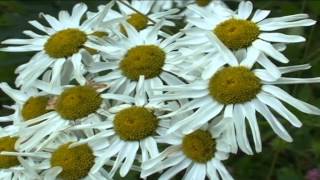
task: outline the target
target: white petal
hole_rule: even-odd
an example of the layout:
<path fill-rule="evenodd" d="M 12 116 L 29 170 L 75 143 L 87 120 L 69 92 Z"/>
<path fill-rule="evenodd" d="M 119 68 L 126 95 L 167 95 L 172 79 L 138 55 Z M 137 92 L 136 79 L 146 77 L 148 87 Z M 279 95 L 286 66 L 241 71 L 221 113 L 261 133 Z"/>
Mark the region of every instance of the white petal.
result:
<path fill-rule="evenodd" d="M 248 1 L 241 1 L 238 8 L 238 17 L 242 19 L 247 19 L 250 15 L 251 14 L 253 9 L 253 5 L 252 2 Z"/>
<path fill-rule="evenodd" d="M 212 44 L 219 50 L 222 55 L 223 59 L 224 57 L 225 62 L 227 62 L 231 65 L 235 66 L 238 65 L 238 62 L 236 58 L 232 52 L 221 42 L 215 34 L 210 32 L 206 34 Z"/>
<path fill-rule="evenodd" d="M 266 104 L 271 107 L 274 111 L 278 112 L 281 116 L 288 120 L 293 126 L 297 127 L 301 127 L 302 125 L 301 121 L 299 121 L 299 119 L 286 108 L 283 105 L 279 100 L 268 94 L 263 92 L 262 92 L 258 94 L 257 97 L 260 101 Z"/>
<path fill-rule="evenodd" d="M 30 45 L 25 45 L 21 46 L 16 46 L 6 47 L 0 48 L 0 51 L 13 52 L 23 52 L 36 51 L 40 51 L 44 48 L 42 46 Z"/>
<path fill-rule="evenodd" d="M 207 169 L 206 167 L 207 171 L 207 174 L 210 180 L 218 180 L 220 179 L 217 173 L 217 169 L 216 168 L 211 162 L 210 160 L 208 163 L 207 161 Z"/>
<path fill-rule="evenodd" d="M 102 155 L 101 158 L 100 157 L 92 168 L 91 171 L 94 173 L 98 172 L 100 168 L 102 168 L 108 159 L 113 156 L 120 151 L 125 147 L 125 142 L 119 139 L 117 139 L 114 143 L 109 146 L 103 153 L 103 157 Z"/>
<path fill-rule="evenodd" d="M 167 157 L 168 158 L 164 160 L 158 164 L 156 164 L 153 167 L 142 172 L 143 174 L 140 175 L 143 177 L 145 177 L 156 172 L 158 172 L 165 169 L 169 167 L 175 166 L 181 162 L 186 159 L 182 152 L 181 151 L 179 152 L 174 154 Z"/>
<path fill-rule="evenodd" d="M 277 79 L 281 77 L 281 73 L 278 67 L 272 63 L 270 59 L 267 58 L 264 54 L 260 54 L 260 56 L 258 58 L 257 62 L 266 69 L 267 72 L 268 70 L 268 74 L 269 74 L 273 77 L 275 77 L 270 79 Z"/>
<path fill-rule="evenodd" d="M 274 22 L 264 23 L 262 24 L 263 21 L 262 21 L 259 23 L 258 23 L 260 30 L 265 31 L 272 31 L 282 29 L 294 27 L 309 26 L 313 25 L 317 22 L 316 21 L 309 19 L 303 19 L 305 20 L 301 20 L 292 22 Z"/>
<path fill-rule="evenodd" d="M 275 86 L 267 85 L 265 85 L 261 88 L 265 91 L 269 93 L 275 97 L 287 103 L 301 111 L 305 113 L 317 115 L 320 115 L 320 109 L 314 106 L 304 102 L 300 100 L 293 97 L 282 89 Z"/>
<path fill-rule="evenodd" d="M 24 103 L 28 98 L 26 94 L 25 94 L 21 91 L 16 90 L 11 88 L 6 82 L 2 82 L 1 84 L 0 82 L 0 89 L 16 102 L 20 103 Z"/>
<path fill-rule="evenodd" d="M 60 78 L 62 69 L 65 62 L 65 59 L 61 59 L 57 60 L 54 64 L 52 69 L 52 73 L 51 84 L 55 84 L 55 82 L 59 82 L 60 84 Z"/>
<path fill-rule="evenodd" d="M 170 179 L 176 175 L 176 174 L 185 169 L 191 164 L 191 161 L 188 159 L 186 159 L 184 160 L 178 164 L 170 168 L 159 177 L 159 180 L 166 180 Z"/>
<path fill-rule="evenodd" d="M 260 54 L 261 54 L 259 50 L 258 50 L 252 46 L 248 48 L 246 57 L 245 59 L 241 61 L 240 65 L 243 66 L 245 66 L 249 68 L 250 70 L 251 68 L 255 63 L 258 59 Z"/>
<path fill-rule="evenodd" d="M 271 84 L 302 84 L 319 83 L 320 81 L 320 77 L 310 78 L 292 78 L 282 77 L 280 78 L 276 81 L 274 82 L 269 83 Z"/>
<path fill-rule="evenodd" d="M 283 126 L 279 122 L 270 111 L 267 107 L 267 106 L 260 102 L 261 101 L 255 100 L 253 102 L 255 106 L 257 111 L 265 118 L 272 128 L 277 135 L 284 140 L 288 142 L 292 142 L 293 141 L 292 137 L 291 137 Z"/>
<path fill-rule="evenodd" d="M 84 85 L 86 83 L 86 79 L 84 77 L 82 73 L 83 64 L 82 63 L 82 57 L 80 53 L 77 53 L 73 55 L 71 60 L 74 68 L 74 72 L 75 78 L 79 83 L 80 85 Z"/>
<path fill-rule="evenodd" d="M 43 14 L 39 14 L 43 16 L 50 25 L 55 31 L 59 31 L 63 29 L 65 27 L 60 23 L 62 22 L 59 22 L 56 18 L 49 15 Z"/>
<path fill-rule="evenodd" d="M 278 60 L 280 62 L 284 63 L 288 63 L 289 61 L 283 54 L 278 51 L 269 43 L 258 39 L 259 40 L 255 40 L 252 44 L 254 47 L 265 53 L 276 60 Z"/>
<path fill-rule="evenodd" d="M 309 64 L 303 64 L 301 65 L 290 66 L 284 67 L 279 67 L 279 72 L 280 70 L 281 74 L 284 74 L 298 71 L 307 70 L 311 68 L 311 65 Z"/>
<path fill-rule="evenodd" d="M 247 136 L 246 129 L 245 119 L 244 115 L 241 110 L 240 105 L 235 105 L 234 108 L 234 113 L 233 115 L 237 138 L 238 143 L 240 148 L 246 153 L 250 155 L 254 154 L 253 153 Z"/>
<path fill-rule="evenodd" d="M 212 100 L 206 97 L 202 97 L 204 98 L 195 99 L 189 102 L 184 104 L 178 109 L 170 113 L 160 116 L 162 118 L 170 117 L 174 116 L 178 114 L 184 113 L 189 111 L 200 107 L 204 107 L 210 103 L 212 102 Z"/>
<path fill-rule="evenodd" d="M 264 19 L 269 15 L 271 11 L 267 10 L 263 10 L 257 9 L 259 10 L 256 10 L 255 14 L 254 14 L 252 19 L 250 20 L 257 23 L 258 22 Z"/>
<path fill-rule="evenodd" d="M 271 84 L 275 82 L 275 81 L 279 79 L 279 78 L 272 75 L 271 74 L 271 73 L 264 69 L 256 69 L 253 71 L 256 77 L 257 76 L 261 81 L 262 79 L 262 84 Z"/>
<path fill-rule="evenodd" d="M 304 42 L 305 40 L 305 38 L 301 36 L 295 35 L 288 35 L 281 33 L 261 33 L 258 37 L 266 41 L 272 42 L 276 42 L 291 43 Z"/>
<path fill-rule="evenodd" d="M 142 74 L 142 76 L 140 76 L 136 87 L 135 104 L 135 105 L 140 106 L 146 105 L 145 104 L 147 100 L 146 97 L 146 95 L 144 86 L 145 82 L 145 78 Z"/>
<path fill-rule="evenodd" d="M 60 173 L 61 173 L 63 169 L 60 167 L 52 167 L 54 168 L 51 168 L 47 171 L 46 171 L 44 176 L 44 180 L 55 180 Z"/>
<path fill-rule="evenodd" d="M 78 26 L 80 23 L 80 21 L 82 17 L 87 10 L 88 8 L 86 4 L 82 3 L 77 3 L 79 4 L 76 4 L 73 8 L 71 15 L 71 19 L 70 19 L 72 23 L 76 26 Z"/>
<path fill-rule="evenodd" d="M 136 154 L 139 148 L 139 143 L 137 142 L 133 142 L 128 144 L 130 145 L 126 148 L 128 148 L 130 153 L 126 155 L 128 156 L 127 157 L 125 161 L 121 167 L 120 170 L 120 176 L 122 177 L 126 176 L 130 169 L 133 164 L 134 160 L 135 160 Z"/>
<path fill-rule="evenodd" d="M 34 167 L 30 167 L 32 166 L 28 163 L 29 162 L 25 160 L 21 157 L 17 157 L 22 166 L 26 169 L 24 169 L 25 172 L 29 177 L 30 178 L 40 179 L 40 177 L 35 170 L 35 168 Z"/>
<path fill-rule="evenodd" d="M 101 97 L 105 99 L 117 100 L 120 101 L 128 103 L 132 103 L 134 102 L 134 98 L 129 96 L 117 94 L 105 93 L 106 94 L 101 94 Z"/>
<path fill-rule="evenodd" d="M 156 157 L 145 162 L 143 162 L 143 164 L 141 166 L 142 169 L 149 169 L 153 167 L 157 166 L 158 162 L 159 163 L 168 156 L 171 155 L 177 154 L 177 152 L 180 152 L 180 147 L 178 146 L 170 146 L 164 150 L 157 156 Z"/>
<path fill-rule="evenodd" d="M 201 76 L 203 80 L 204 78 L 205 80 L 210 78 L 216 71 L 224 65 L 227 63 L 224 61 L 214 59 L 214 57 L 211 58 L 214 60 L 210 62 L 204 69 Z M 218 56 L 218 54 L 215 55 Z"/>
<path fill-rule="evenodd" d="M 156 157 L 159 153 L 157 146 L 157 144 L 153 137 L 147 137 L 147 138 L 143 140 L 146 148 L 147 149 L 149 153 L 151 158 L 152 158 Z"/>
<path fill-rule="evenodd" d="M 46 27 L 41 24 L 37 21 L 33 21 L 35 20 L 27 22 L 32 25 L 38 29 L 50 35 L 55 33 L 56 32 L 52 29 L 48 27 Z"/>
<path fill-rule="evenodd" d="M 66 25 L 70 24 L 70 16 L 68 12 L 64 10 L 62 10 L 61 12 L 60 10 L 58 17 L 59 17 L 59 21 L 66 27 L 68 27 Z"/>
<path fill-rule="evenodd" d="M 205 178 L 206 172 L 206 168 L 204 164 L 198 164 L 194 163 L 189 171 L 186 172 L 186 175 L 184 179 L 191 180 L 196 180 L 194 179 L 200 180 L 204 180 Z"/>
<path fill-rule="evenodd" d="M 190 133 L 195 130 L 199 128 L 208 122 L 212 119 L 218 114 L 221 112 L 224 106 L 225 105 L 217 104 L 210 105 L 212 104 L 210 104 L 206 107 L 211 110 L 205 111 L 203 112 L 205 113 L 198 118 L 197 118 L 195 122 L 189 124 L 183 128 L 183 133 L 187 134 Z"/>
<path fill-rule="evenodd" d="M 270 18 L 266 19 L 265 20 L 261 22 L 261 24 L 265 23 L 274 22 L 283 22 L 294 21 L 308 18 L 309 17 L 308 14 L 293 14 L 295 15 L 290 15 L 279 17 Z"/>
<path fill-rule="evenodd" d="M 202 81 L 198 82 L 194 82 L 192 85 L 188 84 L 174 85 L 158 87 L 154 88 L 153 90 L 170 91 L 170 92 L 175 91 L 187 91 L 202 90 L 207 89 L 208 83 L 207 81 Z"/>
<path fill-rule="evenodd" d="M 217 105 L 215 104 L 207 104 L 206 106 L 202 107 L 201 107 L 195 112 L 190 116 L 184 119 L 179 121 L 170 127 L 167 132 L 169 134 L 187 125 L 190 125 L 191 122 L 194 121 L 198 120 L 198 118 L 201 118 L 206 115 L 213 109 L 210 108 Z M 212 116 L 211 118 L 213 118 Z"/>
<path fill-rule="evenodd" d="M 242 105 L 241 108 L 244 114 L 247 118 L 248 119 L 251 130 L 253 136 L 256 152 L 261 152 L 262 148 L 262 146 L 260 132 L 256 117 L 254 105 L 253 107 L 250 103 L 250 102 Z"/>
<path fill-rule="evenodd" d="M 182 92 L 175 94 L 166 94 L 154 96 L 153 100 L 156 101 L 174 100 L 180 99 L 197 98 L 205 97 L 208 93 L 207 90 L 196 90 L 194 91 L 190 91 Z"/>
<path fill-rule="evenodd" d="M 219 173 L 223 180 L 233 180 L 232 176 L 231 176 L 227 170 L 221 162 L 216 160 L 213 160 L 211 161 L 213 164 L 217 169 Z"/>
<path fill-rule="evenodd" d="M 96 62 L 92 64 L 88 67 L 88 71 L 92 73 L 95 73 L 107 70 L 112 70 L 118 68 L 118 63 L 110 62 Z"/>

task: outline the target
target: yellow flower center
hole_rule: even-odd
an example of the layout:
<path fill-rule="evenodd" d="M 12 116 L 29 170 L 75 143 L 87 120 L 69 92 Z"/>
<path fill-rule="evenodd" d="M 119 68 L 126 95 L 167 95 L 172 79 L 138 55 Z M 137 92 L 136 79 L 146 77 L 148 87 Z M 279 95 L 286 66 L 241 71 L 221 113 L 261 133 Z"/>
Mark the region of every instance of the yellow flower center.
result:
<path fill-rule="evenodd" d="M 108 34 L 108 33 L 101 31 L 97 31 L 91 34 L 91 35 L 95 36 L 99 38 L 101 38 L 109 35 Z M 91 48 L 85 47 L 86 50 L 92 55 L 96 54 L 99 52 L 96 50 Z"/>
<path fill-rule="evenodd" d="M 23 106 L 21 113 L 24 120 L 26 121 L 37 117 L 49 112 L 50 111 L 46 109 L 49 99 L 49 97 L 45 96 L 39 96 L 35 97 L 31 97 L 27 100 Z"/>
<path fill-rule="evenodd" d="M 14 147 L 17 140 L 17 138 L 15 137 L 9 137 L 8 136 L 0 138 L 0 152 L 5 151 L 14 152 L 16 151 Z M 0 155 L 0 169 L 5 169 L 19 165 L 20 163 L 17 158 L 16 156 L 12 156 Z"/>
<path fill-rule="evenodd" d="M 213 31 L 220 40 L 229 48 L 233 50 L 237 50 L 243 48 L 249 47 L 252 43 L 254 41 L 257 39 L 260 33 L 259 27 L 254 23 L 250 21 L 246 20 L 236 19 L 229 19 L 217 25 L 215 29 Z"/>
<path fill-rule="evenodd" d="M 157 46 L 153 45 L 140 45 L 129 49 L 127 53 L 120 63 L 120 68 L 122 71 L 123 75 L 132 80 L 138 80 L 140 75 L 144 75 L 146 79 L 154 78 L 155 77 L 161 74 L 163 65 L 164 65 L 165 61 L 165 57 L 166 55 L 164 51 Z"/>
<path fill-rule="evenodd" d="M 135 29 L 139 31 L 144 29 L 146 28 L 148 24 L 148 20 L 147 16 L 137 13 L 135 13 L 130 15 L 129 19 L 127 19 L 127 22 L 132 25 L 132 26 L 136 28 Z"/>
<path fill-rule="evenodd" d="M 196 0 L 196 4 L 199 6 L 204 7 L 208 5 L 212 0 Z"/>
<path fill-rule="evenodd" d="M 82 118 L 87 116 L 92 113 L 96 112 L 99 108 L 102 102 L 102 99 L 99 94 L 93 87 L 89 86 L 77 86 L 67 89 L 58 97 L 55 108 L 58 113 L 59 113 L 62 118 L 69 120 L 74 120 Z"/>
<path fill-rule="evenodd" d="M 71 148 L 67 147 L 71 144 L 69 143 L 61 145 L 57 150 L 56 149 L 53 153 L 51 159 L 51 165 L 52 167 L 59 166 L 63 168 L 62 172 L 58 175 L 64 180 L 78 180 L 87 176 L 90 170 L 94 164 L 94 161 L 95 157 L 91 148 L 86 144 L 78 146 Z"/>
<path fill-rule="evenodd" d="M 215 148 L 216 144 L 210 133 L 207 131 L 202 130 L 198 130 L 190 134 L 184 136 L 182 143 L 182 150 L 185 155 L 192 160 L 198 163 L 205 163 L 213 158 L 215 152 Z"/>
<path fill-rule="evenodd" d="M 56 33 L 49 38 L 44 46 L 44 48 L 46 52 L 50 57 L 57 58 L 69 57 L 78 52 L 83 46 L 87 39 L 87 35 L 83 32 L 78 29 L 71 28 L 69 29 L 62 30 Z"/>
<path fill-rule="evenodd" d="M 210 94 L 214 99 L 223 104 L 232 104 L 243 103 L 251 100 L 255 98 L 257 94 L 261 91 L 261 86 L 262 88 L 261 82 L 259 78 L 255 76 L 255 74 L 245 67 L 227 67 L 214 74 L 210 79 L 209 86 L 209 90 Z"/>
<path fill-rule="evenodd" d="M 114 128 L 119 137 L 123 140 L 128 141 L 136 141 L 141 140 L 155 133 L 155 131 L 158 125 L 158 120 L 151 110 L 147 109 L 148 108 L 138 107 L 134 106 L 123 110 L 117 113 L 114 120 Z"/>

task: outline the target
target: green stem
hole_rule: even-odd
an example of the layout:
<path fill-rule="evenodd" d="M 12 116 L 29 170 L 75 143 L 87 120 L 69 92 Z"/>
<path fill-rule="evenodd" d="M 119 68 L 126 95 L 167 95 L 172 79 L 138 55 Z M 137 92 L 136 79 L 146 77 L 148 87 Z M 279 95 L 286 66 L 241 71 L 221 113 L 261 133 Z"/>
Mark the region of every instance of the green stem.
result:
<path fill-rule="evenodd" d="M 275 166 L 279 156 L 280 152 L 281 151 L 277 150 L 276 151 L 274 154 L 271 166 L 268 174 L 266 180 L 271 180 L 272 178 L 272 176 L 274 172 Z"/>
<path fill-rule="evenodd" d="M 156 22 L 155 21 L 151 19 L 147 16 L 136 9 L 131 6 L 125 2 L 121 0 L 119 1 L 117 1 L 124 5 L 130 9 L 143 16 L 146 16 L 148 20 L 154 24 L 156 24 Z"/>

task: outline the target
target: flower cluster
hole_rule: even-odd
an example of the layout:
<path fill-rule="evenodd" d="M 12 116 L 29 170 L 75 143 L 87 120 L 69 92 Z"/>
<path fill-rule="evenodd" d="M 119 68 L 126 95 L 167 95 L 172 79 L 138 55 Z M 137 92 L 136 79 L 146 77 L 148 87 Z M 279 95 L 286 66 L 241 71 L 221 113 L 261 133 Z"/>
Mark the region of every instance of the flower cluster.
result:
<path fill-rule="evenodd" d="M 16 89 L 11 87 L 6 83 L 0 83 L 0 89 L 13 99 L 15 103 L 6 107 L 13 110 L 13 114 L 0 118 L 0 122 L 8 122 L 12 124 L 0 129 L 0 179 L 59 179 L 68 180 L 89 179 L 93 180 L 112 179 L 117 171 L 123 178 L 131 171 L 139 171 L 141 179 L 160 172 L 159 179 L 168 180 L 183 170 L 183 179 L 191 180 L 218 179 L 229 180 L 234 179 L 222 163 L 230 155 L 241 151 L 249 155 L 263 151 L 257 116 L 269 123 L 273 131 L 281 138 L 290 143 L 293 139 L 279 121 L 286 120 L 295 127 L 301 127 L 302 122 L 282 103 L 286 103 L 305 113 L 320 115 L 320 109 L 293 97 L 277 85 L 284 84 L 319 83 L 320 78 L 299 78 L 285 77 L 286 74 L 311 68 L 308 64 L 289 66 L 281 66 L 290 61 L 283 53 L 289 43 L 305 42 L 305 38 L 297 35 L 288 35 L 276 31 L 282 29 L 314 25 L 315 21 L 308 18 L 308 14 L 300 14 L 268 18 L 270 10 L 253 10 L 253 4 L 249 1 L 240 2 L 237 10 L 232 10 L 221 0 L 156 1 L 130 0 L 132 1 L 118 0 L 99 6 L 97 12 L 90 12 L 84 3 L 75 4 L 71 13 L 61 10 L 57 18 L 44 13 L 39 14 L 48 22 L 46 26 L 35 20 L 29 21 L 41 34 L 28 30 L 22 32 L 29 38 L 25 39 L 9 39 L 1 42 L 9 46 L 0 48 L 3 52 L 35 52 L 34 56 L 26 63 L 17 68 Z M 171 32 L 177 21 L 185 22 L 185 26 L 177 32 Z M 247 128 L 251 130 L 248 137 Z"/>

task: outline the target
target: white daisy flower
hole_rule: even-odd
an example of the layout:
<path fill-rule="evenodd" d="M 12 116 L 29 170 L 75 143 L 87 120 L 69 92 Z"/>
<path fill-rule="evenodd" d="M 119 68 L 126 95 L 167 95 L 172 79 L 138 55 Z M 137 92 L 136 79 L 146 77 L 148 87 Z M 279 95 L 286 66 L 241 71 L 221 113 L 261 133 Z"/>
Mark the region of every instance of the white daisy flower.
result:
<path fill-rule="evenodd" d="M 129 2 L 125 0 L 121 2 L 117 1 L 121 14 L 117 15 L 120 17 L 128 17 L 127 22 L 132 25 L 135 29 L 139 31 L 144 29 L 148 27 L 149 25 L 153 25 L 156 23 L 160 23 L 158 22 L 163 21 L 164 25 L 169 26 L 175 26 L 175 24 L 169 19 L 176 19 L 180 17 L 174 14 L 179 13 L 179 9 L 171 9 L 163 11 L 153 12 L 151 10 L 152 6 L 157 2 L 155 1 L 154 1 L 132 0 L 129 4 Z M 127 6 L 125 5 L 129 5 L 131 8 Z"/>
<path fill-rule="evenodd" d="M 163 85 L 163 83 L 170 84 L 180 84 L 182 83 L 178 76 L 180 76 L 186 79 L 190 79 L 191 77 L 183 75 L 177 65 L 184 60 L 176 50 L 175 41 L 183 34 L 179 33 L 177 34 L 165 39 L 158 37 L 159 30 L 162 25 L 161 23 L 149 28 L 143 30 L 139 32 L 127 23 L 125 21 L 123 25 L 126 29 L 127 33 L 127 37 L 120 33 L 121 39 L 116 43 L 104 42 L 105 48 L 109 51 L 103 51 L 106 53 L 105 57 L 109 61 L 96 63 L 89 67 L 89 72 L 94 73 L 101 72 L 105 72 L 105 75 L 98 76 L 93 80 L 96 82 L 101 82 L 110 84 L 109 93 L 124 93 L 128 94 L 134 91 L 135 87 L 140 76 L 144 76 L 144 85 L 145 91 L 151 98 L 155 93 L 150 89 Z"/>
<path fill-rule="evenodd" d="M 212 37 L 211 34 L 207 34 L 210 41 L 200 46 L 194 47 L 181 47 L 179 42 L 177 42 L 177 46 L 180 46 L 179 51 L 184 58 L 184 62 L 180 66 L 180 67 L 186 76 L 190 76 L 196 79 L 206 79 L 210 78 L 212 72 L 224 65 L 238 65 L 240 60 L 245 62 L 241 62 L 242 65 L 252 66 L 256 63 L 268 71 L 271 77 L 278 78 L 282 75 L 281 74 L 277 66 L 264 54 L 260 52 L 252 56 L 242 51 L 238 51 L 234 53 L 227 49 L 226 48 L 225 53 L 220 53 L 218 49 L 224 45 Z M 274 47 L 280 52 L 285 50 L 286 46 L 283 44 L 274 44 Z M 235 55 L 238 58 L 234 58 Z"/>
<path fill-rule="evenodd" d="M 270 14 L 270 10 L 258 10 L 251 16 L 253 8 L 253 4 L 249 1 L 242 1 L 239 5 L 238 10 L 234 12 L 226 8 L 217 8 L 214 6 L 209 10 L 205 10 L 194 5 L 187 6 L 190 9 L 201 17 L 192 17 L 188 18 L 189 26 L 195 26 L 192 28 L 188 28 L 185 30 L 187 34 L 185 39 L 182 39 L 180 43 L 185 44 L 201 44 L 208 42 L 208 38 L 205 34 L 209 33 L 211 38 L 218 42 L 218 46 L 217 50 L 221 53 L 227 53 L 228 49 L 235 51 L 243 51 L 249 54 L 249 56 L 255 57 L 262 53 L 282 63 L 287 63 L 289 60 L 280 52 L 275 48 L 273 43 L 281 43 L 286 44 L 291 43 L 304 42 L 305 38 L 298 35 L 288 35 L 274 31 L 287 28 L 309 26 L 314 25 L 316 21 L 309 19 L 307 14 L 299 14 L 273 18 L 266 18 Z"/>
<path fill-rule="evenodd" d="M 101 50 L 102 47 L 94 43 L 90 39 L 101 36 L 102 32 L 93 31 L 94 29 L 103 19 L 114 3 L 110 2 L 103 11 L 95 16 L 82 22 L 81 19 L 87 10 L 87 6 L 82 3 L 76 4 L 73 9 L 71 15 L 66 11 L 60 11 L 58 19 L 46 14 L 41 13 L 41 16 L 45 18 L 51 27 L 42 26 L 37 20 L 29 21 L 29 23 L 41 31 L 46 33 L 46 35 L 40 35 L 28 30 L 23 32 L 26 35 L 30 37 L 30 39 L 9 39 L 2 42 L 4 44 L 17 45 L 15 46 L 5 47 L 0 49 L 1 51 L 14 52 L 19 52 L 36 51 L 37 53 L 33 56 L 29 62 L 18 67 L 15 72 L 19 74 L 16 80 L 16 85 L 27 87 L 31 86 L 37 78 L 41 76 L 45 71 L 51 68 L 52 70 L 51 82 L 59 81 L 65 78 L 73 77 L 80 83 L 84 83 L 86 79 L 82 76 L 86 71 L 85 65 L 89 63 L 85 57 L 89 53 L 86 51 Z"/>
<path fill-rule="evenodd" d="M 112 167 L 110 174 L 112 177 L 120 167 L 120 174 L 122 177 L 126 176 L 130 169 L 140 171 L 140 168 L 133 164 L 136 158 L 140 163 L 155 157 L 159 154 L 158 150 L 156 137 L 165 133 L 170 124 L 171 120 L 170 118 L 162 118 L 161 116 L 174 108 L 177 108 L 177 104 L 164 105 L 160 103 L 156 105 L 148 103 L 147 98 L 143 92 L 143 80 L 141 77 L 138 83 L 135 97 L 127 96 L 127 99 L 131 99 L 131 102 L 123 103 L 110 108 L 108 111 L 109 113 L 108 120 L 104 122 L 108 127 L 103 131 L 99 125 L 91 125 L 90 128 L 99 129 L 103 133 L 108 134 L 108 138 L 110 139 L 110 146 L 106 147 L 99 155 L 101 157 L 93 168 L 93 172 L 106 165 L 111 165 Z M 79 125 L 72 128 L 78 130 L 84 128 L 89 128 L 84 124 Z"/>
<path fill-rule="evenodd" d="M 106 103 L 100 93 L 106 89 L 106 86 L 92 84 L 73 86 L 65 86 L 55 87 L 48 89 L 51 86 L 47 83 L 39 80 L 34 85 L 40 89 L 44 89 L 52 93 L 55 97 L 50 99 L 45 107 L 51 111 L 40 116 L 21 123 L 21 130 L 19 135 L 20 137 L 18 141 L 19 145 L 19 150 L 33 150 L 37 145 L 38 151 L 49 141 L 57 136 L 63 131 L 77 124 L 86 122 L 103 126 L 102 117 L 104 116 Z"/>
<path fill-rule="evenodd" d="M 161 10 L 167 10 L 173 8 L 174 6 L 178 8 L 186 8 L 188 5 L 193 4 L 194 4 L 200 7 L 204 8 L 208 7 L 217 2 L 219 3 L 223 3 L 223 0 L 183 0 L 185 1 L 177 0 L 171 0 L 169 1 L 156 1 L 155 4 L 152 9 L 153 12 L 157 12 Z M 241 1 L 239 0 L 233 0 L 236 1 Z"/>
<path fill-rule="evenodd" d="M 210 179 L 217 180 L 221 179 L 226 180 L 232 180 L 232 177 L 221 162 L 229 157 L 230 148 L 225 142 L 225 140 L 223 136 L 217 137 L 213 136 L 211 132 L 206 128 L 199 129 L 189 134 L 185 135 L 178 131 L 166 136 L 160 137 L 159 142 L 160 140 L 164 143 L 170 144 L 171 145 L 158 155 L 158 156 L 147 161 L 142 164 L 142 170 L 141 177 L 143 178 L 149 175 L 163 170 L 169 168 L 169 169 L 163 172 L 159 179 L 160 180 L 167 180 L 172 178 L 181 171 L 186 170 L 183 179 L 192 179 L 203 180 L 207 177 Z"/>
<path fill-rule="evenodd" d="M 253 154 L 246 133 L 246 125 L 245 120 L 247 119 L 251 129 L 257 153 L 261 151 L 261 143 L 260 134 L 256 118 L 256 112 L 259 112 L 267 121 L 276 134 L 286 141 L 291 142 L 292 138 L 280 123 L 270 110 L 272 109 L 294 126 L 299 128 L 302 124 L 298 118 L 285 107 L 281 101 L 293 106 L 304 113 L 320 115 L 320 109 L 293 97 L 283 90 L 275 85 L 283 84 L 320 83 L 320 78 L 295 78 L 283 77 L 282 75 L 292 72 L 308 69 L 312 66 L 307 64 L 303 65 L 283 67 L 278 67 L 281 74 L 281 78 L 274 78 L 267 70 L 261 69 L 250 70 L 253 66 L 246 64 L 247 60 L 242 60 L 240 64 L 236 64 L 229 66 L 219 66 L 212 69 L 210 76 L 206 79 L 197 81 L 190 84 L 161 87 L 156 89 L 169 92 L 167 94 L 157 95 L 153 100 L 160 101 L 193 98 L 190 102 L 185 104 L 179 109 L 165 116 L 169 117 L 192 109 L 196 111 L 190 116 L 174 124 L 167 132 L 170 133 L 178 129 L 182 129 L 184 133 L 189 133 L 211 120 L 221 113 L 223 117 L 219 127 L 231 128 L 232 133 L 229 137 L 236 136 L 237 142 L 241 150 L 249 154 Z M 237 62 L 236 57 L 225 54 L 229 58 L 233 58 L 233 62 Z M 218 123 L 216 120 L 212 122 Z"/>
<path fill-rule="evenodd" d="M 86 134 L 77 133 L 77 136 L 71 133 L 63 133 L 53 139 L 43 148 L 43 152 L 50 154 L 44 161 L 48 164 L 45 170 L 41 174 L 42 180 L 68 179 L 86 180 L 107 179 L 107 180 L 111 179 L 107 171 L 103 168 L 101 168 L 95 172 L 92 171 L 92 167 L 96 164 L 99 155 L 98 155 L 102 148 L 108 147 L 108 142 L 106 138 L 101 140 L 105 141 L 97 141 L 94 143 L 89 142 L 87 143 L 78 143 L 81 138 L 87 139 L 91 137 L 92 133 Z"/>
<path fill-rule="evenodd" d="M 152 6 L 152 10 L 150 11 L 154 12 L 158 12 L 162 10 L 167 10 L 171 9 L 175 6 L 177 8 L 185 8 L 191 1 L 192 0 L 187 0 L 183 1 L 179 0 L 171 0 L 169 1 L 155 1 L 154 5 Z"/>
<path fill-rule="evenodd" d="M 49 93 L 43 91 L 39 92 L 36 88 L 31 88 L 25 91 L 26 90 L 19 90 L 13 89 L 6 83 L 0 83 L 0 89 L 5 93 L 13 100 L 14 100 L 14 104 L 10 106 L 5 106 L 6 108 L 14 110 L 14 113 L 10 115 L 6 116 L 0 117 L 0 122 L 13 122 L 14 125 L 18 125 L 24 122 L 37 117 L 45 114 L 49 112 L 50 111 L 46 109 L 46 107 L 51 96 Z"/>
<path fill-rule="evenodd" d="M 38 173 L 43 169 L 43 165 L 39 157 L 45 157 L 47 154 L 39 153 L 21 152 L 17 152 L 16 146 L 16 142 L 18 138 L 17 134 L 19 130 L 16 126 L 8 126 L 4 128 L 0 127 L 0 180 L 15 180 L 26 179 L 35 180 L 41 179 Z"/>
<path fill-rule="evenodd" d="M 191 3 L 189 3 L 193 6 L 195 6 L 204 11 L 217 11 L 223 12 L 227 9 L 229 9 L 227 5 L 222 1 L 224 0 L 195 0 L 195 2 Z M 185 16 L 187 23 L 188 21 L 188 19 L 191 18 L 196 17 L 201 18 L 201 16 L 199 14 L 195 13 L 191 10 L 188 8 L 187 7 L 183 13 L 181 13 Z M 188 4 L 187 6 L 189 6 Z"/>

